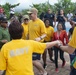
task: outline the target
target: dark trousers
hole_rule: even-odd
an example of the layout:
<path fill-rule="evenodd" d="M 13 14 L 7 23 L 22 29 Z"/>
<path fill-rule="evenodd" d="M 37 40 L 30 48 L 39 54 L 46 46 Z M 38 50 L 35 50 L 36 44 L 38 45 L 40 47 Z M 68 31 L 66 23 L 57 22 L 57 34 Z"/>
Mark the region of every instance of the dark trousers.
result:
<path fill-rule="evenodd" d="M 54 51 L 55 59 L 55 67 L 58 68 L 58 50 L 60 53 L 60 59 L 63 61 L 61 62 L 65 62 L 64 55 L 64 53 L 60 48 L 54 47 Z"/>
<path fill-rule="evenodd" d="M 72 68 L 70 74 L 71 75 L 76 75 L 76 69 Z"/>

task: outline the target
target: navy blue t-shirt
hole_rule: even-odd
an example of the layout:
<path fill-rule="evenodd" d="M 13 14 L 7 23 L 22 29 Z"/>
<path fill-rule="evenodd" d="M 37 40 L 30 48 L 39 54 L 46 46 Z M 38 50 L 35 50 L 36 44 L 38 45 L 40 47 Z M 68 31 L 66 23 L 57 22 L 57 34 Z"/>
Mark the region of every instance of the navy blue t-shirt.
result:
<path fill-rule="evenodd" d="M 62 23 L 63 29 L 64 31 L 66 29 L 65 24 L 65 19 L 62 17 L 64 16 L 58 15 L 57 18 L 58 23 Z"/>
<path fill-rule="evenodd" d="M 55 15 L 52 13 L 48 14 L 47 12 L 44 17 L 44 19 L 49 19 L 50 21 L 50 25 L 53 26 L 53 23 Z"/>

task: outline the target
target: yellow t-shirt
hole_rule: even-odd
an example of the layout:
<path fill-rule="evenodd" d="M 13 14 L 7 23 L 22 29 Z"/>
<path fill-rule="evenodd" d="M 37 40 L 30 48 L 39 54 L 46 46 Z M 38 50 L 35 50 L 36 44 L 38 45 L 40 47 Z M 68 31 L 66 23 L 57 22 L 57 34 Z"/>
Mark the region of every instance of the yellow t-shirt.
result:
<path fill-rule="evenodd" d="M 22 35 L 22 39 L 26 40 L 27 39 L 28 31 L 28 24 L 26 24 L 22 23 L 22 25 L 24 29 L 24 31 Z"/>
<path fill-rule="evenodd" d="M 48 27 L 46 27 L 46 32 L 47 32 L 46 36 L 44 40 L 48 42 L 52 40 L 53 35 L 54 31 L 54 28 L 50 26 Z"/>
<path fill-rule="evenodd" d="M 75 26 L 72 37 L 69 43 L 67 44 L 69 45 L 75 48 L 76 48 L 76 28 Z"/>
<path fill-rule="evenodd" d="M 39 53 L 43 53 L 46 47 L 46 45 L 47 44 L 38 42 L 31 40 L 25 40 L 19 39 L 21 40 L 13 40 L 7 43 L 2 47 L 0 55 L 0 70 L 6 70 L 6 75 L 34 75 L 33 70 L 32 57 L 32 53 L 35 52 Z"/>
<path fill-rule="evenodd" d="M 29 23 L 29 39 L 31 40 L 35 40 L 35 38 L 37 38 L 44 34 L 46 34 L 46 31 L 44 22 L 38 18 L 37 20 L 33 21 L 31 20 Z"/>

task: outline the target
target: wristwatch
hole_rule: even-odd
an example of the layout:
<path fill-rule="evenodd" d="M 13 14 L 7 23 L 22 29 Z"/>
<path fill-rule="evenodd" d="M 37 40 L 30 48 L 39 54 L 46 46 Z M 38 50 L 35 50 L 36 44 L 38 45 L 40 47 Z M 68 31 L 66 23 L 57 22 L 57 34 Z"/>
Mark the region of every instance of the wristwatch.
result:
<path fill-rule="evenodd" d="M 41 40 L 44 38 L 40 37 Z"/>

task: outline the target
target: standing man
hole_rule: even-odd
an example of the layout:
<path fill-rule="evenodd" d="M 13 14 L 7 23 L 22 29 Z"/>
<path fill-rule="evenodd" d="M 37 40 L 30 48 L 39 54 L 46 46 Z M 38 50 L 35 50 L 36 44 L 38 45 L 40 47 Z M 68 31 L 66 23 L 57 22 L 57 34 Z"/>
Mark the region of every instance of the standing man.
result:
<path fill-rule="evenodd" d="M 45 13 L 44 19 L 49 19 L 50 21 L 50 25 L 53 27 L 55 27 L 56 23 L 56 19 L 55 16 L 49 8 L 46 14 Z M 54 21 L 54 26 L 53 24 Z"/>
<path fill-rule="evenodd" d="M 68 12 L 67 16 L 69 22 L 73 17 L 73 14 L 69 11 L 69 14 Z"/>
<path fill-rule="evenodd" d="M 12 8 L 10 8 L 10 19 L 14 16 L 15 12 L 15 10 L 12 6 Z"/>
<path fill-rule="evenodd" d="M 46 35 L 46 31 L 45 26 L 42 20 L 41 20 L 37 17 L 38 11 L 36 8 L 32 8 L 29 12 L 28 10 L 28 13 L 30 17 L 31 21 L 29 23 L 29 38 L 30 40 L 34 40 L 39 42 L 43 42 L 44 38 Z M 44 69 L 40 62 L 39 62 L 41 54 L 35 53 L 33 53 L 33 63 L 35 67 L 39 70 L 41 74 L 46 75 L 47 75 L 47 73 Z"/>
<path fill-rule="evenodd" d="M 4 44 L 10 41 L 10 36 L 8 30 L 7 26 L 8 28 L 8 23 L 6 19 L 7 18 L 2 17 L 0 20 L 1 20 L 0 27 L 0 50 Z"/>
<path fill-rule="evenodd" d="M 23 21 L 22 20 L 22 24 L 24 31 L 23 32 L 22 39 L 27 40 L 28 38 L 28 28 L 29 20 L 29 16 L 28 15 L 24 15 L 22 19 Z"/>

